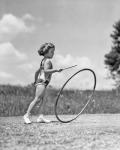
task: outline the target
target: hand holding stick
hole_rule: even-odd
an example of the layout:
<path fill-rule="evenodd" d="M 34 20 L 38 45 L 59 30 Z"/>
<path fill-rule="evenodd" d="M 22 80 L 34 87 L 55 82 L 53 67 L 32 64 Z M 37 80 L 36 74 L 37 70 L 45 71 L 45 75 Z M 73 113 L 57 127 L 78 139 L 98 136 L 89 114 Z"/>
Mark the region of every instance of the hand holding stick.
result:
<path fill-rule="evenodd" d="M 58 72 L 62 72 L 61 71 L 69 69 L 77 66 L 78 65 L 74 65 L 72 66 L 61 69 L 58 70 Z"/>

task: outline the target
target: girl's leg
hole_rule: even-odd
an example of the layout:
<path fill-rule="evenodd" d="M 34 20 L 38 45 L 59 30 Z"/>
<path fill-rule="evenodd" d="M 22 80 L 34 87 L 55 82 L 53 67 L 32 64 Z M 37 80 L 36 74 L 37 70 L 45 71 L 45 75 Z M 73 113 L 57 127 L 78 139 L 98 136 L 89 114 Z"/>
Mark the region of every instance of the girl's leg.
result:
<path fill-rule="evenodd" d="M 36 91 L 34 100 L 31 102 L 25 115 L 24 114 L 24 119 L 25 123 L 31 123 L 30 119 L 29 121 L 29 116 L 31 111 L 38 101 L 40 97 L 40 100 L 42 100 L 45 90 L 45 86 L 41 84 L 42 85 L 38 85 L 36 88 Z"/>
<path fill-rule="evenodd" d="M 40 114 L 37 120 L 37 122 L 43 122 L 47 123 L 51 122 L 51 121 L 45 118 L 44 118 L 43 114 Z M 45 99 L 44 100 L 46 89 L 43 94 L 42 101 L 40 104 L 39 108 L 41 109 L 41 112 L 43 112 L 45 105 L 46 102 Z M 42 104 L 42 108 L 41 106 Z"/>
<path fill-rule="evenodd" d="M 44 108 L 45 98 L 45 94 L 46 90 L 44 90 L 43 96 L 42 96 L 40 101 L 39 106 L 38 106 L 40 111 L 38 112 L 43 113 L 44 112 Z"/>

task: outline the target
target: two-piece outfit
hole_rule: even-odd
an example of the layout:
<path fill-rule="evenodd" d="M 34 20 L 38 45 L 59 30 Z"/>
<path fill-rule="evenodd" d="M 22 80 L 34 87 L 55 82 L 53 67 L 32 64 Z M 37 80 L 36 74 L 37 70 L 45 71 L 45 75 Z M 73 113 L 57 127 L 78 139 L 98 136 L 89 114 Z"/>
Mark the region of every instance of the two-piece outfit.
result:
<path fill-rule="evenodd" d="M 35 86 L 40 85 L 45 85 L 46 88 L 49 83 L 51 78 L 51 75 L 50 74 L 46 75 L 44 71 L 44 64 L 46 60 L 44 59 L 42 59 L 40 66 L 40 70 L 37 80 L 35 84 Z M 52 65 L 51 68 L 52 70 Z"/>

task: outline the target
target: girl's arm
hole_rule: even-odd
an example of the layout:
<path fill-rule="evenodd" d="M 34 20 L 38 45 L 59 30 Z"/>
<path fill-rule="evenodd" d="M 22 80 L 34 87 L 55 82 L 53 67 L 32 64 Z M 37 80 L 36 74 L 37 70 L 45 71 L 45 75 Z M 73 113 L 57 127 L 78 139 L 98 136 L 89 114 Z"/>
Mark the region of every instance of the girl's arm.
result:
<path fill-rule="evenodd" d="M 50 74 L 52 74 L 56 72 L 61 72 L 63 70 L 61 69 L 57 69 L 59 70 L 55 69 L 52 68 L 52 64 L 50 60 L 48 61 L 46 61 L 44 65 L 44 72 Z"/>
<path fill-rule="evenodd" d="M 36 83 L 38 76 L 40 72 L 40 67 L 35 73 L 35 82 L 33 83 Z"/>

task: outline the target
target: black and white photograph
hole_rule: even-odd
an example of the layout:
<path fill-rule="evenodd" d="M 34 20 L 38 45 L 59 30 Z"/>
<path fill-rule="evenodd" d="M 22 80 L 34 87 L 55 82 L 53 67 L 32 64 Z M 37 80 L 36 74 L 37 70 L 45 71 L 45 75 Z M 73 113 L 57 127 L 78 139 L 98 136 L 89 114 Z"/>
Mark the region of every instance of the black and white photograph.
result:
<path fill-rule="evenodd" d="M 0 0 L 0 150 L 120 150 L 120 0 Z"/>

